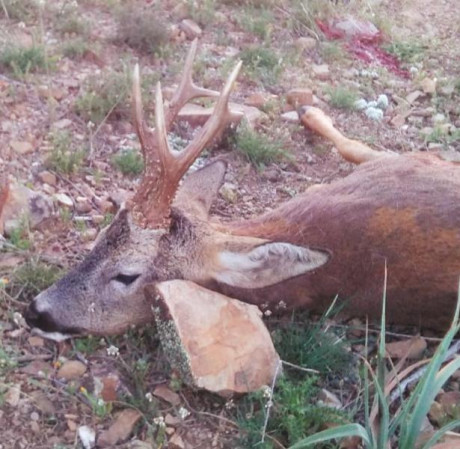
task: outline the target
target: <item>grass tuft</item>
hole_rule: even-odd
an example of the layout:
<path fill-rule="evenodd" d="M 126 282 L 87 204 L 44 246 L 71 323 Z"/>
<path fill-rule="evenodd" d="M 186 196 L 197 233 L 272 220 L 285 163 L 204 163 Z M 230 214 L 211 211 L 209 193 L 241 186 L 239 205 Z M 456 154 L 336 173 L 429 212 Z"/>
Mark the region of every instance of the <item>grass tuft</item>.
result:
<path fill-rule="evenodd" d="M 243 69 L 250 78 L 254 80 L 260 80 L 265 84 L 271 85 L 276 83 L 283 71 L 282 58 L 275 53 L 273 49 L 267 47 L 253 46 L 249 46 L 240 52 L 239 56 L 243 63 Z"/>
<path fill-rule="evenodd" d="M 70 133 L 67 131 L 57 131 L 51 134 L 51 140 L 52 150 L 46 161 L 47 168 L 63 174 L 69 174 L 77 172 L 81 167 L 85 158 L 86 152 L 80 148 L 77 148 L 72 141 Z"/>
<path fill-rule="evenodd" d="M 289 154 L 283 148 L 283 143 L 278 141 L 273 140 L 267 136 L 259 133 L 255 131 L 246 124 L 243 124 L 238 127 L 234 140 L 234 147 L 241 153 L 258 169 L 262 169 L 267 165 L 274 162 L 277 162 L 283 159 L 289 158 Z"/>
<path fill-rule="evenodd" d="M 113 157 L 112 162 L 122 173 L 124 175 L 136 176 L 142 173 L 144 165 L 142 157 L 139 152 L 133 149 L 122 149 L 118 154 Z"/>
<path fill-rule="evenodd" d="M 35 72 L 45 70 L 47 67 L 47 60 L 44 47 L 39 45 L 35 45 L 31 47 L 24 47 L 16 45 L 8 45 L 0 52 L 0 67 L 2 66 L 7 70 L 13 73 L 18 78 L 22 78 L 31 72 Z"/>
<path fill-rule="evenodd" d="M 353 110 L 355 107 L 355 103 L 359 96 L 354 92 L 345 87 L 339 86 L 340 87 L 331 88 L 326 91 L 330 97 L 330 102 L 331 106 L 341 109 Z"/>

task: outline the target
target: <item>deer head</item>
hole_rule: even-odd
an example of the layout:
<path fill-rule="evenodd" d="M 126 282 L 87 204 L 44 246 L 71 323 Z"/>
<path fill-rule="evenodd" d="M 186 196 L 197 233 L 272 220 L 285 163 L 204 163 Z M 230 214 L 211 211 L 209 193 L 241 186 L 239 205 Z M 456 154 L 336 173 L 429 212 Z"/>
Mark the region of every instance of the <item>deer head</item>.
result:
<path fill-rule="evenodd" d="M 196 40 L 192 45 L 186 61 L 183 78 L 165 114 L 160 83 L 156 87 L 155 115 L 156 125 L 155 130 L 149 129 L 143 117 L 138 66 L 134 69 L 133 85 L 134 125 L 141 145 L 145 166 L 143 177 L 138 189 L 131 201 L 121 208 L 110 225 L 100 233 L 93 249 L 81 263 L 55 284 L 35 298 L 25 315 L 27 322 L 37 333 L 56 340 L 82 334 L 110 334 L 122 332 L 132 325 L 143 324 L 152 320 L 151 309 L 144 296 L 144 287 L 149 283 L 173 279 L 189 279 L 204 285 L 220 282 L 245 288 L 264 287 L 312 269 L 325 263 L 328 258 L 328 253 L 281 242 L 271 242 L 255 237 L 237 237 L 216 229 L 208 222 L 208 211 L 225 175 L 226 163 L 217 161 L 188 176 L 179 188 L 181 180 L 200 153 L 223 129 L 232 118 L 228 105 L 229 96 L 241 66 L 237 64 L 229 76 L 221 94 L 198 87 L 192 82 L 191 71 L 197 45 Z M 181 108 L 191 99 L 203 96 L 218 97 L 213 113 L 204 126 L 184 150 L 176 155 L 169 147 L 167 134 Z"/>

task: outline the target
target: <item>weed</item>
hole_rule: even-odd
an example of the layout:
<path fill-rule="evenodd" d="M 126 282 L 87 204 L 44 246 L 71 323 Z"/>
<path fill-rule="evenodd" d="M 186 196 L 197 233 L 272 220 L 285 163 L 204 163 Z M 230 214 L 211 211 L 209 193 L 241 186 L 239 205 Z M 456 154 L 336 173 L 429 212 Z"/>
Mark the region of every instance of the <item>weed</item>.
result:
<path fill-rule="evenodd" d="M 106 212 L 104 216 L 104 219 L 101 224 L 101 228 L 107 227 L 113 220 L 114 216 L 115 215 L 109 212 Z"/>
<path fill-rule="evenodd" d="M 262 447 L 267 449 L 277 447 L 268 440 L 261 444 L 262 435 L 261 435 L 268 407 L 271 406 L 270 417 L 265 433 L 271 435 L 287 446 L 296 442 L 310 434 L 323 428 L 327 423 L 342 424 L 346 421 L 346 414 L 337 410 L 316 403 L 319 390 L 317 386 L 318 378 L 312 375 L 301 380 L 292 381 L 287 378 L 280 379 L 273 393 L 268 386 L 261 391 L 249 395 L 238 404 L 237 411 L 237 419 L 243 435 L 241 442 L 244 448 Z"/>
<path fill-rule="evenodd" d="M 76 353 L 80 353 L 84 355 L 88 355 L 92 354 L 99 348 L 101 344 L 100 339 L 93 336 L 87 336 L 89 337 L 80 338 L 73 340 L 73 350 L 72 354 Z"/>
<path fill-rule="evenodd" d="M 114 115 L 124 117 L 129 115 L 129 109 L 127 105 L 129 86 L 130 88 L 130 77 L 126 70 L 122 72 L 117 72 L 112 70 L 100 75 L 90 77 L 87 82 L 83 93 L 76 99 L 74 107 L 77 114 L 81 116 L 86 122 L 90 121 L 95 124 L 99 124 L 105 117 Z"/>
<path fill-rule="evenodd" d="M 60 19 L 57 23 L 57 31 L 63 34 L 77 35 L 86 36 L 89 31 L 89 24 L 80 17 L 75 13 L 68 15 L 60 18 Z"/>
<path fill-rule="evenodd" d="M 162 48 L 168 41 L 168 30 L 165 24 L 165 20 L 161 16 L 158 10 L 149 8 L 149 9 L 136 8 L 130 5 L 120 9 L 118 16 L 117 41 L 124 43 L 137 50 L 147 53 L 161 53 Z"/>
<path fill-rule="evenodd" d="M 7 285 L 6 290 L 9 295 L 13 297 L 20 297 L 20 300 L 29 301 L 39 293 L 57 281 L 61 277 L 62 273 L 61 269 L 56 266 L 43 263 L 32 258 L 31 260 L 20 266 L 11 273 L 10 277 L 10 281 Z"/>
<path fill-rule="evenodd" d="M 1 66 L 10 71 L 18 78 L 23 78 L 31 72 L 36 72 L 47 68 L 47 60 L 44 47 L 38 45 L 34 45 L 31 47 L 24 47 L 16 45 L 8 45 L 0 52 L 0 66 Z"/>
<path fill-rule="evenodd" d="M 105 418 L 111 413 L 112 409 L 112 402 L 105 402 L 102 398 L 94 396 L 90 393 L 83 386 L 80 389 L 81 394 L 86 398 L 93 412 L 97 417 L 101 418 Z"/>
<path fill-rule="evenodd" d="M 27 250 L 31 249 L 32 245 L 31 234 L 30 235 L 29 222 L 26 216 L 20 219 L 18 226 L 13 229 L 9 232 L 8 240 L 10 244 L 20 250 Z"/>
<path fill-rule="evenodd" d="M 51 141 L 52 149 L 46 161 L 46 166 L 50 169 L 60 173 L 70 174 L 78 171 L 81 167 L 85 158 L 85 151 L 75 147 L 71 139 L 71 134 L 67 131 L 56 131 L 51 134 Z"/>
<path fill-rule="evenodd" d="M 340 86 L 328 89 L 327 92 L 330 97 L 330 102 L 331 106 L 341 109 L 346 109 L 351 110 L 355 108 L 355 103 L 358 98 L 358 96 L 355 92 L 350 90 L 347 88 Z"/>
<path fill-rule="evenodd" d="M 321 53 L 323 58 L 326 62 L 334 62 L 342 60 L 345 56 L 344 50 L 341 44 L 337 42 L 332 41 L 328 42 L 322 42 L 320 48 Z"/>
<path fill-rule="evenodd" d="M 61 48 L 63 55 L 69 58 L 76 59 L 80 59 L 85 55 L 89 48 L 88 42 L 84 38 L 78 37 L 79 38 L 72 39 L 68 41 L 64 42 Z"/>
<path fill-rule="evenodd" d="M 199 1 L 193 0 L 187 0 L 188 11 L 191 18 L 200 25 L 203 26 L 209 25 L 213 22 L 215 15 L 216 0 L 203 0 Z"/>
<path fill-rule="evenodd" d="M 14 20 L 25 22 L 35 20 L 37 13 L 37 3 L 33 0 L 3 0 L 0 4 L 2 7 L 0 9 L 0 13 Z"/>
<path fill-rule="evenodd" d="M 401 61 L 409 63 L 415 62 L 421 59 L 425 50 L 424 46 L 418 42 L 412 41 L 408 41 L 404 42 L 400 41 L 394 41 L 384 47 L 387 51 L 397 57 Z"/>
<path fill-rule="evenodd" d="M 250 46 L 241 51 L 239 55 L 240 58 L 243 62 L 243 67 L 247 75 L 254 80 L 262 80 L 263 83 L 270 84 L 275 84 L 283 70 L 282 59 L 275 53 L 273 49 L 266 47 L 254 46 Z"/>
<path fill-rule="evenodd" d="M 15 355 L 9 346 L 0 346 L 0 374 L 3 376 L 8 372 L 15 369 L 17 365 L 17 363 L 15 359 Z M 3 392 L 0 397 L 3 396 Z"/>
<path fill-rule="evenodd" d="M 142 157 L 139 152 L 133 149 L 124 149 L 114 156 L 112 160 L 113 164 L 125 175 L 133 176 L 138 175 L 143 171 L 143 161 Z"/>
<path fill-rule="evenodd" d="M 289 157 L 288 153 L 282 148 L 283 143 L 281 142 L 274 141 L 267 136 L 263 134 L 258 133 L 252 129 L 247 124 L 243 124 L 238 127 L 234 140 L 234 147 L 246 157 L 253 165 L 259 169 L 261 169 L 270 163 Z"/>
<path fill-rule="evenodd" d="M 253 7 L 246 7 L 242 12 L 241 16 L 239 16 L 238 21 L 239 25 L 245 30 L 257 36 L 264 41 L 268 40 L 272 31 L 272 27 L 273 15 L 270 10 L 264 9 L 257 9 Z"/>

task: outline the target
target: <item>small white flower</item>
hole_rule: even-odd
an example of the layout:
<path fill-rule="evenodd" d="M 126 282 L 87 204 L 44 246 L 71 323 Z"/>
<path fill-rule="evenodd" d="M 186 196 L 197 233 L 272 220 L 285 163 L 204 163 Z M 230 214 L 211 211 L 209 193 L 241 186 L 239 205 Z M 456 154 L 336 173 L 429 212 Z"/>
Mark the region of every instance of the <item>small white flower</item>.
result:
<path fill-rule="evenodd" d="M 190 412 L 185 408 L 184 407 L 180 407 L 178 411 L 178 413 L 181 419 L 184 419 L 190 415 Z"/>
<path fill-rule="evenodd" d="M 230 410 L 234 408 L 235 406 L 233 399 L 231 399 L 225 403 L 225 408 L 228 410 Z"/>
<path fill-rule="evenodd" d="M 88 310 L 88 312 L 93 313 L 95 312 L 95 303 L 93 302 L 89 305 Z"/>
<path fill-rule="evenodd" d="M 262 387 L 263 397 L 266 398 L 271 399 L 272 397 L 272 389 L 267 385 L 266 385 Z"/>
<path fill-rule="evenodd" d="M 145 395 L 145 398 L 149 401 L 147 402 L 152 402 L 153 400 L 153 396 L 151 392 L 147 392 Z"/>
<path fill-rule="evenodd" d="M 101 407 L 105 405 L 105 401 L 101 398 L 98 398 L 97 403 L 97 405 Z"/>
<path fill-rule="evenodd" d="M 264 315 L 268 317 L 269 316 L 271 316 L 272 312 L 268 309 L 264 312 Z"/>
<path fill-rule="evenodd" d="M 111 356 L 117 356 L 119 354 L 119 350 L 116 346 L 112 345 L 106 349 L 108 355 Z"/>
<path fill-rule="evenodd" d="M 273 402 L 274 401 L 270 400 L 265 404 L 265 408 L 268 409 L 272 407 L 273 406 Z"/>
<path fill-rule="evenodd" d="M 88 129 L 92 129 L 96 126 L 95 125 L 92 121 L 88 121 L 86 126 L 87 126 Z"/>
<path fill-rule="evenodd" d="M 286 303 L 284 300 L 280 300 L 278 304 L 278 309 L 283 310 L 287 308 L 287 304 Z"/>
<path fill-rule="evenodd" d="M 161 428 L 164 428 L 166 425 L 164 421 L 164 420 L 163 416 L 160 416 L 153 419 L 154 424 L 155 424 Z"/>

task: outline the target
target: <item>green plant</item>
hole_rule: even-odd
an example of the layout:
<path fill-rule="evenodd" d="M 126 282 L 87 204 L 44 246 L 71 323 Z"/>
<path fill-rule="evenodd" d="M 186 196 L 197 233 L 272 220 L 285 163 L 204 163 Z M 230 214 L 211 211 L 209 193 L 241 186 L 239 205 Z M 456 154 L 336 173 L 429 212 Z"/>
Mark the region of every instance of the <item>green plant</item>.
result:
<path fill-rule="evenodd" d="M 272 436 L 278 441 L 282 441 L 283 445 L 293 443 L 322 428 L 328 423 L 342 424 L 346 419 L 346 413 L 316 403 L 319 391 L 317 386 L 318 378 L 314 376 L 309 376 L 301 380 L 292 381 L 286 378 L 280 379 L 274 392 L 268 387 L 258 392 L 250 394 L 237 405 L 237 418 L 242 434 L 241 442 L 244 448 L 262 447 L 267 449 L 276 447 L 268 439 L 262 443 L 264 425 L 268 408 L 271 408 L 265 434 Z"/>
<path fill-rule="evenodd" d="M 92 76 L 87 80 L 86 85 L 82 93 L 77 97 L 74 107 L 77 114 L 81 116 L 83 120 L 98 124 L 107 117 L 112 116 L 125 117 L 129 116 L 129 108 L 127 104 L 129 88 L 130 88 L 130 77 L 127 71 L 119 72 L 111 70 L 98 76 Z"/>
<path fill-rule="evenodd" d="M 0 13 L 12 19 L 20 21 L 27 22 L 36 18 L 37 10 L 37 3 L 33 0 L 2 0 L 0 3 Z"/>
<path fill-rule="evenodd" d="M 10 276 L 9 282 L 6 287 L 6 290 L 9 295 L 13 297 L 20 297 L 20 299 L 26 301 L 30 300 L 39 293 L 57 281 L 62 274 L 60 267 L 44 263 L 34 259 L 32 259 L 21 265 L 12 272 Z"/>
<path fill-rule="evenodd" d="M 117 41 L 124 43 L 134 49 L 148 53 L 161 53 L 163 47 L 168 41 L 168 30 L 165 24 L 165 20 L 158 9 L 143 9 L 132 5 L 128 5 L 120 9 L 117 19 L 118 23 L 117 28 Z"/>
<path fill-rule="evenodd" d="M 402 401 L 401 407 L 394 413 L 393 417 L 390 416 L 389 389 L 391 383 L 398 387 L 396 372 L 389 379 L 385 372 L 385 320 L 386 282 L 385 278 L 380 338 L 378 350 L 376 372 L 373 371 L 369 363 L 365 360 L 365 377 L 364 394 L 365 420 L 364 425 L 356 423 L 348 424 L 320 432 L 306 438 L 293 445 L 290 449 L 300 449 L 309 447 L 315 444 L 351 436 L 361 437 L 365 449 L 385 449 L 391 447 L 395 439 L 399 449 L 414 449 L 425 418 L 436 396 L 447 381 L 460 367 L 460 358 L 457 357 L 442 367 L 450 345 L 455 336 L 460 330 L 459 314 L 460 308 L 460 283 L 457 305 L 451 327 L 441 342 L 432 358 L 427 364 L 422 376 L 408 398 Z M 437 448 L 436 444 L 446 432 L 460 426 L 460 420 L 454 420 L 441 428 L 426 442 L 422 445 L 422 449 Z M 376 393 L 371 411 L 369 400 L 371 389 L 369 381 L 370 376 Z M 372 420 L 373 416 L 378 416 L 378 423 Z"/>
<path fill-rule="evenodd" d="M 31 72 L 34 72 L 46 69 L 47 65 L 47 60 L 44 47 L 39 45 L 34 45 L 30 47 L 24 47 L 17 45 L 9 45 L 2 49 L 0 56 L 0 66 L 2 66 L 13 73 L 17 78 L 21 78 L 27 75 Z"/>
<path fill-rule="evenodd" d="M 267 136 L 263 134 L 258 133 L 252 129 L 246 124 L 241 124 L 237 130 L 234 139 L 234 147 L 240 152 L 255 166 L 259 169 L 261 169 L 270 163 L 278 161 L 284 158 L 289 158 L 288 153 L 282 148 L 284 143 L 280 142 L 274 141 Z"/>
<path fill-rule="evenodd" d="M 93 412 L 97 417 L 101 418 L 105 418 L 111 413 L 112 409 L 112 402 L 106 402 L 101 398 L 94 395 L 90 393 L 83 387 L 80 388 L 80 393 L 85 397 L 89 404 Z"/>
<path fill-rule="evenodd" d="M 31 236 L 29 228 L 29 222 L 27 217 L 22 217 L 18 224 L 18 226 L 11 230 L 8 237 L 8 241 L 15 247 L 20 250 L 28 250 L 32 247 L 32 243 Z"/>
<path fill-rule="evenodd" d="M 86 54 L 89 49 L 89 45 L 86 39 L 78 37 L 65 42 L 64 42 L 61 48 L 63 55 L 69 58 L 80 59 Z"/>
<path fill-rule="evenodd" d="M 269 39 L 271 33 L 273 28 L 272 21 L 274 20 L 273 15 L 270 10 L 266 9 L 262 9 L 251 7 L 247 7 L 243 9 L 242 14 L 238 18 L 238 22 L 241 27 L 245 30 L 257 36 L 264 41 Z"/>
<path fill-rule="evenodd" d="M 328 62 L 337 62 L 345 57 L 345 53 L 343 48 L 341 44 L 337 42 L 333 41 L 327 42 L 322 42 L 320 48 L 321 53 L 324 60 Z"/>
<path fill-rule="evenodd" d="M 340 86 L 328 89 L 327 92 L 330 97 L 330 102 L 331 106 L 341 109 L 347 109 L 351 110 L 355 108 L 355 103 L 358 97 L 356 93 L 352 91 L 347 88 Z"/>
<path fill-rule="evenodd" d="M 397 57 L 401 61 L 409 63 L 415 62 L 421 59 L 425 50 L 425 46 L 418 42 L 412 41 L 394 41 L 384 47 L 387 51 Z"/>
<path fill-rule="evenodd" d="M 143 171 L 143 161 L 142 157 L 139 152 L 133 149 L 128 148 L 122 150 L 116 155 L 112 159 L 113 164 L 125 175 L 129 175 L 133 176 L 138 175 Z"/>
<path fill-rule="evenodd" d="M 210 24 L 213 22 L 215 15 L 216 0 L 202 0 L 198 1 L 194 0 L 187 0 L 187 5 L 189 14 L 192 19 L 203 27 Z"/>
<path fill-rule="evenodd" d="M 255 80 L 262 80 L 263 83 L 270 84 L 275 84 L 283 71 L 282 58 L 275 53 L 273 49 L 267 47 L 253 46 L 249 46 L 240 52 L 239 56 L 243 63 L 243 69 L 248 76 Z"/>
<path fill-rule="evenodd" d="M 78 148 L 73 144 L 70 133 L 67 131 L 56 131 L 51 134 L 51 141 L 52 149 L 46 161 L 46 165 L 48 168 L 60 173 L 70 174 L 78 171 L 82 165 L 86 154 L 84 150 Z"/>

